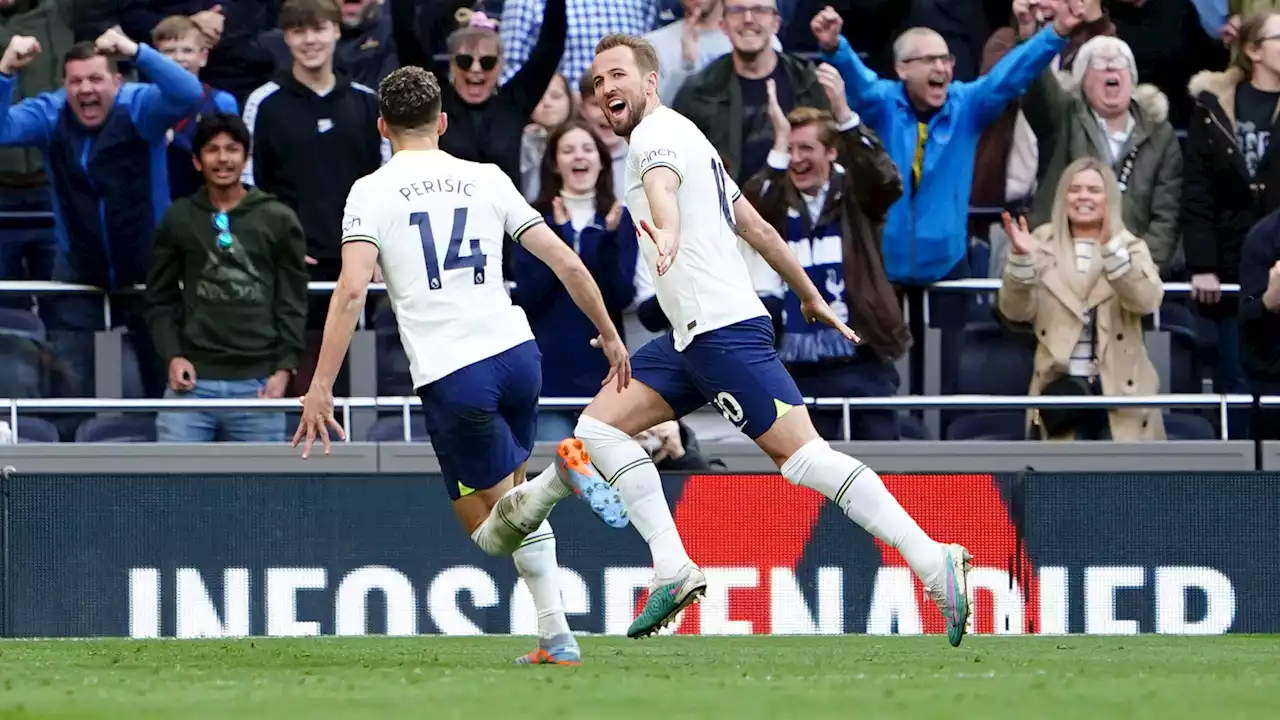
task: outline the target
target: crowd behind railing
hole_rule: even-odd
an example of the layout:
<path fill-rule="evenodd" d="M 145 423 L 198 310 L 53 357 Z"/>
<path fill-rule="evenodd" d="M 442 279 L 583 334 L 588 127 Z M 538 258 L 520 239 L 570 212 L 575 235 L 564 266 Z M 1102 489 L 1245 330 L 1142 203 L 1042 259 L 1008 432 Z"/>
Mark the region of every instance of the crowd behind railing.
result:
<path fill-rule="evenodd" d="M 385 162 L 388 149 L 376 131 L 376 86 L 399 64 L 429 66 L 441 78 L 449 127 L 440 144 L 454 156 L 498 165 L 591 268 L 633 348 L 667 328 L 620 197 L 628 143 L 613 133 L 585 75 L 596 42 L 611 31 L 645 35 L 659 57 L 658 97 L 697 124 L 719 151 L 734 182 L 789 243 L 826 299 L 865 337 L 858 347 L 830 343 L 798 317 L 796 297 L 758 256 L 743 255 L 772 318 L 780 354 L 807 397 L 820 432 L 831 439 L 1191 439 L 1280 437 L 1267 394 L 1280 394 L 1280 222 L 1269 140 L 1280 91 L 1280 58 L 1265 47 L 1280 30 L 1270 2 L 1207 3 L 1068 0 L 933 3 L 886 0 L 843 10 L 807 0 L 583 0 L 572 14 L 561 0 L 287 0 L 283 3 L 151 2 L 39 2 L 0 7 L 0 95 L 8 99 L 1 126 L 0 211 L 0 361 L 16 370 L 0 383 L 17 437 L 52 440 L 282 440 L 288 434 L 287 399 L 305 392 L 338 269 L 343 202 L 353 182 Z M 557 284 L 544 282 L 529 254 L 509 243 L 501 271 L 544 351 L 540 440 L 563 437 L 604 373 L 603 358 L 584 350 L 593 331 Z M 413 388 L 393 316 L 377 283 L 336 390 L 345 412 L 370 413 L 357 437 L 414 437 Z M 663 442 L 694 441 L 688 423 L 661 430 Z M 143 408 L 161 413 L 140 419 L 104 413 Z M 68 32 L 22 34 L 61 23 Z"/>

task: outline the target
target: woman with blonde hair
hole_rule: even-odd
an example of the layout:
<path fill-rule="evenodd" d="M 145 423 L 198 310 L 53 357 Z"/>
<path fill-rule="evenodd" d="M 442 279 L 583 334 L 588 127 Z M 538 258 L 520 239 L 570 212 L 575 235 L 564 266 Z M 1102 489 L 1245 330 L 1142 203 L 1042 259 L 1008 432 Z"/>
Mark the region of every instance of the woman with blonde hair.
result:
<path fill-rule="evenodd" d="M 1087 156 L 1068 165 L 1058 184 L 1049 222 L 1030 233 L 1024 217 L 1015 224 L 1007 213 L 1002 217 L 1011 245 L 998 297 L 999 311 L 1012 321 L 1034 324 L 1037 347 L 1029 395 L 1096 395 L 1119 396 L 1156 395 L 1160 381 L 1145 349 L 1142 318 L 1159 308 L 1164 289 L 1146 243 L 1125 229 L 1122 212 L 1122 196 L 1115 173 L 1103 161 Z M 1059 440 L 1111 439 L 1124 441 L 1164 439 L 1164 426 L 1159 408 L 1073 409 L 1054 407 L 1029 412 L 1032 438 Z"/>

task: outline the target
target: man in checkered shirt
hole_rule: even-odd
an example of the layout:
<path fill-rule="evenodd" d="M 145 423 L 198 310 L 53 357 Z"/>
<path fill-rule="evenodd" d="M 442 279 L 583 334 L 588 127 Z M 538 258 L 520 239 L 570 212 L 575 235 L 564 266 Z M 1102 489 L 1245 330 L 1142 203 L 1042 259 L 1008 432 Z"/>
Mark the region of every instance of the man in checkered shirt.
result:
<path fill-rule="evenodd" d="M 612 33 L 642 35 L 657 27 L 662 0 L 570 0 L 567 4 L 567 37 L 559 71 L 566 78 L 577 79 L 589 68 L 594 57 L 595 44 L 603 37 Z M 506 0 L 503 6 L 499 28 L 506 64 L 499 82 L 505 83 L 522 67 L 539 35 L 545 0 Z"/>

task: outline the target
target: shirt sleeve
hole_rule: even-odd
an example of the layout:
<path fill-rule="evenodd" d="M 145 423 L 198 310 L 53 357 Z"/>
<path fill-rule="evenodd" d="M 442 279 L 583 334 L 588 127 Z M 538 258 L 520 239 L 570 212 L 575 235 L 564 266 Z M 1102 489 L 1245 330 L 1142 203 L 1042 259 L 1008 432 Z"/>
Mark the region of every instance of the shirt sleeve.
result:
<path fill-rule="evenodd" d="M 545 221 L 541 214 L 532 207 L 504 172 L 494 166 L 492 171 L 495 196 L 495 207 L 504 224 L 504 231 L 518 243 L 522 235 L 531 228 Z"/>
<path fill-rule="evenodd" d="M 352 187 L 347 198 L 342 221 L 342 243 L 355 242 L 368 242 L 380 248 L 380 241 L 376 218 L 373 211 L 374 205 L 369 199 L 368 183 L 357 181 Z"/>
<path fill-rule="evenodd" d="M 629 161 L 634 163 L 637 176 L 642 179 L 647 172 L 658 167 L 667 167 L 676 173 L 682 183 L 686 173 L 686 161 L 678 148 L 676 139 L 671 132 L 664 132 L 663 127 L 655 127 L 651 125 L 633 133 L 629 153 Z"/>

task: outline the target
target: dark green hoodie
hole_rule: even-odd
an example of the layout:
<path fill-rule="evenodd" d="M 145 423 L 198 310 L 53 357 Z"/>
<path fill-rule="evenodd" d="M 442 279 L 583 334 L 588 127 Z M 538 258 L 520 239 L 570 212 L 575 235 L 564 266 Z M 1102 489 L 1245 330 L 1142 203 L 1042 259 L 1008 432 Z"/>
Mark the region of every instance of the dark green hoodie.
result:
<path fill-rule="evenodd" d="M 155 233 L 153 257 L 146 285 L 147 318 L 158 354 L 166 364 L 174 357 L 183 356 L 193 364 L 198 378 L 229 380 L 263 378 L 279 370 L 295 370 L 304 344 L 308 275 L 304 266 L 305 236 L 294 212 L 271 195 L 254 187 L 228 215 L 232 243 L 226 249 L 219 246 L 214 220 L 215 211 L 203 187 L 193 197 L 176 200 L 165 213 Z"/>

